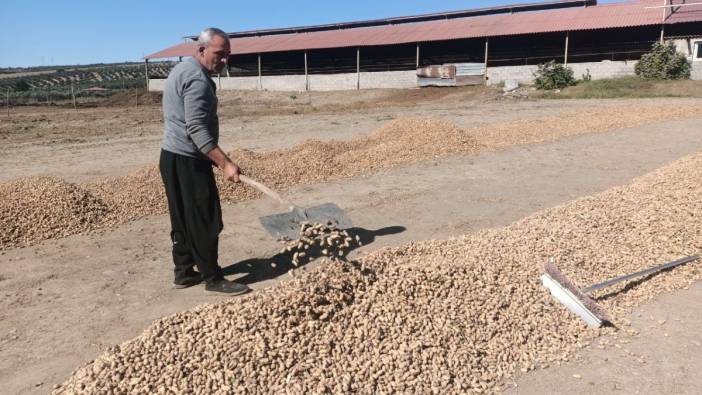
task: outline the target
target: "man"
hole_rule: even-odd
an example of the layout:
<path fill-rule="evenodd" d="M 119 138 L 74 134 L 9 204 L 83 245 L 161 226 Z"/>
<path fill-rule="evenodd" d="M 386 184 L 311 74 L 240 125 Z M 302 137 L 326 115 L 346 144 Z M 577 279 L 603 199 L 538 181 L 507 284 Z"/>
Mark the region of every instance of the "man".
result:
<path fill-rule="evenodd" d="M 218 73 L 225 67 L 230 51 L 229 39 L 225 32 L 214 28 L 204 29 L 198 38 L 196 54 L 175 66 L 166 80 L 163 97 L 164 135 L 159 166 L 166 192 L 170 214 L 172 249 L 175 272 L 174 288 L 185 288 L 204 282 L 206 291 L 233 295 L 245 293 L 250 290 L 247 286 L 226 280 L 218 263 L 218 238 L 223 226 L 219 196 L 213 172 L 214 164 L 221 169 L 226 180 L 239 183 L 240 169 L 224 152 L 218 145 L 219 131 L 217 108 L 216 86 L 210 77 L 211 73 Z M 197 265 L 198 273 L 192 267 Z"/>

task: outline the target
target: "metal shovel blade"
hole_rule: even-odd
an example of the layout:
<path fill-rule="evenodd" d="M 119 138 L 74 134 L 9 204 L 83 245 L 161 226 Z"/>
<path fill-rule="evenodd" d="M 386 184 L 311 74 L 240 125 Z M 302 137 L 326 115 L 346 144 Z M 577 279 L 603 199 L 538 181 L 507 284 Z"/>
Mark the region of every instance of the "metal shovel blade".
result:
<path fill-rule="evenodd" d="M 265 230 L 273 236 L 279 238 L 288 238 L 294 240 L 299 238 L 300 227 L 303 222 L 316 223 L 320 223 L 326 226 L 341 229 L 346 229 L 353 226 L 351 221 L 340 207 L 333 203 L 327 203 L 322 205 L 306 208 L 295 207 L 289 212 L 260 217 L 259 219 Z"/>

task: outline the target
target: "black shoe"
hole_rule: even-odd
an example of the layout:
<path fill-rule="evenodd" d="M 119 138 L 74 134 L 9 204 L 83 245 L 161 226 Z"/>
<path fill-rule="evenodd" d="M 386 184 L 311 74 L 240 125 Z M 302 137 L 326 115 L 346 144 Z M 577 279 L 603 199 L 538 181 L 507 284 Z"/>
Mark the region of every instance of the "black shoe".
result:
<path fill-rule="evenodd" d="M 227 294 L 232 296 L 246 293 L 252 290 L 247 285 L 234 282 L 223 279 L 212 282 L 206 284 L 205 289 L 206 293 L 210 293 Z"/>
<path fill-rule="evenodd" d="M 173 286 L 174 289 L 182 289 L 190 287 L 199 284 L 203 281 L 201 274 L 196 272 L 191 272 L 193 273 L 182 277 L 174 281 Z"/>

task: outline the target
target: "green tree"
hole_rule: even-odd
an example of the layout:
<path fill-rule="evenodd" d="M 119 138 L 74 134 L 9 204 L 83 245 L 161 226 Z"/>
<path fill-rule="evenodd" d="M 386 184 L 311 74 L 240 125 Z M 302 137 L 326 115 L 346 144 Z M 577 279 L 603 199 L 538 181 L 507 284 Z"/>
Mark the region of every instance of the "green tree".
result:
<path fill-rule="evenodd" d="M 24 92 L 30 90 L 31 88 L 30 84 L 25 80 L 24 79 L 20 79 L 14 83 L 14 87 L 16 91 Z"/>
<path fill-rule="evenodd" d="M 539 65 L 538 70 L 534 73 L 535 79 L 535 84 L 538 89 L 549 90 L 562 88 L 576 84 L 573 71 L 571 68 L 559 63 L 558 64 L 554 61 L 550 61 Z"/>
<path fill-rule="evenodd" d="M 643 55 L 635 67 L 635 72 L 640 78 L 655 80 L 686 79 L 690 78 L 690 66 L 685 55 L 678 53 L 674 44 L 671 40 L 663 44 L 659 43 L 655 43 L 651 51 Z"/>

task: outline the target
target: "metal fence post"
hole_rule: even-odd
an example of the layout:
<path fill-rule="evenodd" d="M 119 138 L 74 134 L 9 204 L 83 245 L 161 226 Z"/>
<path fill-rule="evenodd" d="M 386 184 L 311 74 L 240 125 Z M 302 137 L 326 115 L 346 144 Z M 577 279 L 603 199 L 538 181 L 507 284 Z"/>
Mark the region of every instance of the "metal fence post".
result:
<path fill-rule="evenodd" d="M 360 90 L 360 47 L 357 47 L 357 53 L 356 72 L 357 76 L 356 87 L 357 90 Z"/>
<path fill-rule="evenodd" d="M 661 26 L 660 43 L 662 44 L 664 43 L 665 29 L 665 23 L 667 11 L 666 7 L 667 3 L 667 0 L 663 0 L 662 17 Z"/>
<path fill-rule="evenodd" d="M 487 86 L 488 78 L 488 65 L 489 45 L 489 40 L 490 39 L 486 38 L 485 42 L 485 46 L 484 67 L 484 77 L 485 83 Z"/>
<path fill-rule="evenodd" d="M 146 59 L 145 62 L 145 69 L 146 87 L 147 92 L 149 89 L 149 72 L 148 63 L 148 59 Z"/>
<path fill-rule="evenodd" d="M 262 75 L 261 54 L 258 54 L 258 89 L 261 90 L 262 88 Z"/>
<path fill-rule="evenodd" d="M 10 89 L 11 88 L 7 87 L 6 97 L 6 101 L 7 111 L 8 118 L 10 118 Z"/>
<path fill-rule="evenodd" d="M 71 88 L 71 93 L 74 109 L 76 111 L 77 111 L 76 96 L 75 98 L 73 83 L 71 80 L 70 90 Z"/>
<path fill-rule="evenodd" d="M 307 50 L 305 50 L 304 53 L 304 62 L 305 82 L 305 90 L 308 91 L 309 89 L 309 80 L 308 67 L 308 63 Z"/>

